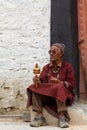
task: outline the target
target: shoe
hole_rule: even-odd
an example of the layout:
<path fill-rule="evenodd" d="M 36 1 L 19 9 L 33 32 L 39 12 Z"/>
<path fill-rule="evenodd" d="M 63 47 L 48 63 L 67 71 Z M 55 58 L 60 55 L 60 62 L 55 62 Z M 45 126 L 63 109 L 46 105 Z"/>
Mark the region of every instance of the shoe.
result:
<path fill-rule="evenodd" d="M 63 115 L 60 119 L 59 117 L 58 124 L 58 126 L 62 128 L 68 128 L 69 126 L 68 122 L 67 122 L 65 117 Z"/>
<path fill-rule="evenodd" d="M 31 122 L 30 125 L 30 126 L 35 127 L 43 126 L 47 125 L 47 123 L 45 117 L 39 115 L 35 115 L 37 116 L 33 119 L 35 120 Z"/>

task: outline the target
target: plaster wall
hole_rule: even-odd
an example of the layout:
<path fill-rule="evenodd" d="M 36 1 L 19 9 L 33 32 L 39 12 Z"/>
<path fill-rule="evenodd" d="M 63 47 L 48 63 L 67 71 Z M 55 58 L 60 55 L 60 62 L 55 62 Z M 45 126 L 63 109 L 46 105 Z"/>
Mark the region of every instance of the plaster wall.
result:
<path fill-rule="evenodd" d="M 49 57 L 48 52 L 50 45 L 50 0 L 0 0 L 0 110 L 3 109 L 7 111 L 9 111 L 12 109 L 17 109 L 21 111 L 21 110 L 25 109 L 27 96 L 26 95 L 26 89 L 32 82 L 33 73 L 32 69 L 37 62 L 42 70 L 43 65 L 44 65 L 49 62 Z"/>

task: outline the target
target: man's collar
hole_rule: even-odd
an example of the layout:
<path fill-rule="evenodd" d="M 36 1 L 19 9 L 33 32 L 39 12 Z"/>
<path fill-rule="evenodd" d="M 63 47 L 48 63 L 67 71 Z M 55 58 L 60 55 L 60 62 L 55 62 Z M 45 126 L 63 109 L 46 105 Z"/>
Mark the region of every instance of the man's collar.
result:
<path fill-rule="evenodd" d="M 57 66 L 57 67 L 61 67 L 62 66 L 62 62 L 60 62 Z M 54 66 L 52 62 L 49 64 L 49 67 L 53 67 Z"/>

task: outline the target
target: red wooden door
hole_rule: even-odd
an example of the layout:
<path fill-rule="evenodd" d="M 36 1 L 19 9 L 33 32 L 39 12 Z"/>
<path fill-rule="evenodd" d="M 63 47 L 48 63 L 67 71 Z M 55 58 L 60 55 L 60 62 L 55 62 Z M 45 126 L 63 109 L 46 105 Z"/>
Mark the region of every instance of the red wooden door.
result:
<path fill-rule="evenodd" d="M 79 57 L 80 67 L 80 94 L 83 95 L 83 98 L 87 98 L 87 93 L 86 95 L 87 91 L 87 0 L 78 0 L 78 31 L 79 35 L 78 33 L 79 38 L 77 39 L 79 39 L 79 43 L 78 43 L 80 58 Z"/>

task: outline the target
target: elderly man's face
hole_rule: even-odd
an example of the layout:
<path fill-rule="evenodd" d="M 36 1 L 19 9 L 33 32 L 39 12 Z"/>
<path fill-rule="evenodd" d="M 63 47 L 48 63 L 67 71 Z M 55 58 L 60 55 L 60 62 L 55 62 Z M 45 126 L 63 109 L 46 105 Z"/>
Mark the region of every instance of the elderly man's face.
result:
<path fill-rule="evenodd" d="M 53 45 L 49 51 L 51 61 L 53 61 L 60 60 L 62 56 L 62 52 L 61 51 L 58 47 L 54 46 Z"/>

